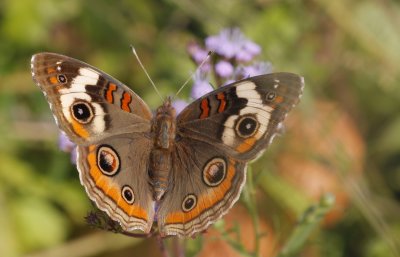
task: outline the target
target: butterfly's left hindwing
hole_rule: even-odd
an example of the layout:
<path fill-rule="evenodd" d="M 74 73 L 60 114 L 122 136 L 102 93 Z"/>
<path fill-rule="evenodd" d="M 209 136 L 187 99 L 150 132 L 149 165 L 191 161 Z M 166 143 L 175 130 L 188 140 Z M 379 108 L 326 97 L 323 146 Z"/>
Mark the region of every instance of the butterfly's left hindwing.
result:
<path fill-rule="evenodd" d="M 246 163 L 235 159 L 229 156 L 223 151 L 213 147 L 204 142 L 187 138 L 182 138 L 176 145 L 175 149 L 172 154 L 171 183 L 159 206 L 157 214 L 157 220 L 161 236 L 177 235 L 182 236 L 193 236 L 198 233 L 203 231 L 227 212 L 239 198 L 241 190 L 245 182 L 246 174 Z"/>
<path fill-rule="evenodd" d="M 66 133 L 71 140 L 78 144 L 89 144 L 107 137 L 113 135 L 123 134 L 131 132 L 142 132 L 150 130 L 150 121 L 152 117 L 151 111 L 140 97 L 127 87 L 110 76 L 93 67 L 78 60 L 62 55 L 50 53 L 41 53 L 33 56 L 31 62 L 32 75 L 34 80 L 44 93 L 50 105 L 59 127 Z"/>

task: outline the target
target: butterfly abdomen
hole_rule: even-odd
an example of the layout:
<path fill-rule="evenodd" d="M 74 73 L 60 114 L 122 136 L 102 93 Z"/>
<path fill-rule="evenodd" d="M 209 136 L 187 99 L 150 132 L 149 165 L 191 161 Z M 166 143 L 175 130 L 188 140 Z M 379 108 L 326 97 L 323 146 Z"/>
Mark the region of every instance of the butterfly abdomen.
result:
<path fill-rule="evenodd" d="M 169 174 L 171 167 L 171 153 L 174 145 L 175 137 L 175 130 L 176 126 L 175 119 L 175 109 L 171 105 L 170 100 L 167 100 L 162 106 L 157 109 L 156 115 L 153 121 L 152 132 L 154 139 L 154 147 L 151 153 L 150 161 L 149 174 L 153 188 L 154 196 L 155 200 L 159 201 L 167 189 L 168 185 Z"/>
<path fill-rule="evenodd" d="M 168 181 L 171 164 L 170 152 L 159 149 L 154 149 L 151 154 L 150 161 L 149 177 L 150 177 L 153 188 L 153 196 L 155 200 L 159 201 L 162 197 L 166 191 L 168 187 Z"/>

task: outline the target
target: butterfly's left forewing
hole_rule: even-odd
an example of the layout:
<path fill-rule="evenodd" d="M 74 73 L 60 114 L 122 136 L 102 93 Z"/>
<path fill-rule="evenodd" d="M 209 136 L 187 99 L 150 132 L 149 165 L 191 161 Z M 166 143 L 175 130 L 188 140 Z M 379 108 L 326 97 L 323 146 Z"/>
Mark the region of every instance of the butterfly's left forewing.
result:
<path fill-rule="evenodd" d="M 272 140 L 277 130 L 278 126 L 284 119 L 289 111 L 299 102 L 302 92 L 304 84 L 303 78 L 295 74 L 282 72 L 257 76 L 242 80 L 220 88 L 202 97 L 194 102 L 181 112 L 177 119 L 178 135 L 182 137 L 188 137 L 210 143 L 226 152 L 235 158 L 246 161 L 252 160 L 264 150 Z"/>

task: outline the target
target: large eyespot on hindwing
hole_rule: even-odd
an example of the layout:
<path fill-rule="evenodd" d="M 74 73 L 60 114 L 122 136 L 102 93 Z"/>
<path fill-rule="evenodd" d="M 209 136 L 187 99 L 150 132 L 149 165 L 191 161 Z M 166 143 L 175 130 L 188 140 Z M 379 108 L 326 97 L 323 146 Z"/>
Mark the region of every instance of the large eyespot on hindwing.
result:
<path fill-rule="evenodd" d="M 214 158 L 207 162 L 203 170 L 202 174 L 203 182 L 207 185 L 211 187 L 214 187 L 220 185 L 224 180 L 226 176 L 226 166 L 227 168 L 226 162 L 224 159 L 217 157 L 218 158 Z"/>
<path fill-rule="evenodd" d="M 122 194 L 123 199 L 129 204 L 133 204 L 135 200 L 135 198 L 133 190 L 130 186 L 126 185 L 125 184 L 122 188 L 121 192 Z"/>
<path fill-rule="evenodd" d="M 182 209 L 184 212 L 188 212 L 192 210 L 197 204 L 197 197 L 193 194 L 188 194 L 184 199 L 182 203 Z"/>
<path fill-rule="evenodd" d="M 111 146 L 107 145 L 102 145 L 98 147 L 97 154 L 97 165 L 100 170 L 104 175 L 109 176 L 114 176 L 119 172 L 121 164 L 120 162 L 120 158 L 118 154 Z"/>
<path fill-rule="evenodd" d="M 78 123 L 83 124 L 87 124 L 92 121 L 94 117 L 94 113 L 93 106 L 88 102 L 84 100 L 80 99 L 79 99 L 72 104 L 70 108 L 71 108 L 71 112 L 72 116 Z"/>
<path fill-rule="evenodd" d="M 243 138 L 247 138 L 251 137 L 257 132 L 260 125 L 255 115 L 248 114 L 246 115 L 240 116 L 237 120 L 235 126 L 235 131 L 237 135 Z"/>

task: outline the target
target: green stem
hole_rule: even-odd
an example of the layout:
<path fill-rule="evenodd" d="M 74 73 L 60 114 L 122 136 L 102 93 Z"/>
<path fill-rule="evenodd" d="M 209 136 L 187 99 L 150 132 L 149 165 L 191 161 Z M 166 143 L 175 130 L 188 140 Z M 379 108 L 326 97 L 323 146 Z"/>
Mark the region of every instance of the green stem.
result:
<path fill-rule="evenodd" d="M 255 242 L 254 255 L 255 257 L 259 257 L 260 255 L 260 242 L 261 236 L 260 230 L 259 217 L 256 203 L 254 199 L 255 199 L 255 191 L 253 177 L 253 173 L 250 167 L 249 166 L 247 173 L 248 178 L 247 181 L 247 186 L 244 195 L 246 206 L 250 214 L 252 221 L 254 229 Z"/>
<path fill-rule="evenodd" d="M 333 206 L 335 201 L 334 195 L 327 193 L 322 196 L 318 204 L 310 207 L 304 212 L 298 224 L 294 230 L 286 243 L 277 256 L 278 257 L 283 257 L 294 256 L 300 249 L 303 246 L 313 230 L 317 227 L 319 223 Z"/>

